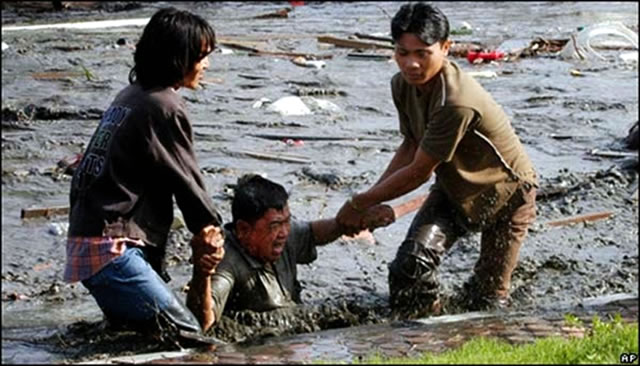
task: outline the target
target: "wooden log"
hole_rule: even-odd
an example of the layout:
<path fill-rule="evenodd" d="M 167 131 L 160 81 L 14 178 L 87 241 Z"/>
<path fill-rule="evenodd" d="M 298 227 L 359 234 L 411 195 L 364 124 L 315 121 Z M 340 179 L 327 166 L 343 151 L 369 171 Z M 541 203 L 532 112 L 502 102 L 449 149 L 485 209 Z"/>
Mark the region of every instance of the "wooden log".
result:
<path fill-rule="evenodd" d="M 548 226 L 552 226 L 553 227 L 571 225 L 571 224 L 595 221 L 607 218 L 614 214 L 610 211 L 605 211 L 603 212 L 599 212 L 575 216 L 563 219 L 555 220 L 544 223 Z"/>
<path fill-rule="evenodd" d="M 67 215 L 70 211 L 70 207 L 66 206 L 57 206 L 59 207 L 39 208 L 30 208 L 21 210 L 21 219 L 27 219 L 45 217 L 47 218 L 59 215 Z"/>
<path fill-rule="evenodd" d="M 332 44 L 338 47 L 368 49 L 394 49 L 393 45 L 382 43 L 359 41 L 355 40 L 343 39 L 331 36 L 321 36 L 317 37 L 317 42 Z"/>

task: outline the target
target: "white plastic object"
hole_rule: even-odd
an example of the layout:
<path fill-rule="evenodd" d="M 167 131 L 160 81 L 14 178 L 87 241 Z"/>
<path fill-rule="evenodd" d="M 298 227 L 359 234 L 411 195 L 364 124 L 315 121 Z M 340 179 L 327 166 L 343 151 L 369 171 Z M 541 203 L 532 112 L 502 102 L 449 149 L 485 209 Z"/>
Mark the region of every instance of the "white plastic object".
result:
<path fill-rule="evenodd" d="M 606 58 L 592 48 L 591 43 L 592 39 L 599 36 L 618 36 L 627 40 L 633 47 L 638 48 L 638 35 L 634 32 L 619 22 L 606 22 L 592 25 L 583 29 L 572 37 L 559 54 L 562 59 L 570 59 L 587 60 L 593 57 L 596 57 L 602 60 L 606 60 Z"/>

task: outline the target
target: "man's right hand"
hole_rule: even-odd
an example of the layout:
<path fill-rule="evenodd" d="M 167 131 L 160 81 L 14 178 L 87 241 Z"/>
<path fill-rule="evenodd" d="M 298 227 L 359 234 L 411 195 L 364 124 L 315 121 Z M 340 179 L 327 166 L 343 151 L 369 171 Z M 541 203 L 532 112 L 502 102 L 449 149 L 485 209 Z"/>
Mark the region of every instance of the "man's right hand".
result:
<path fill-rule="evenodd" d="M 362 227 L 372 231 L 376 228 L 386 226 L 396 221 L 395 213 L 393 207 L 385 204 L 379 204 L 369 208 L 365 213 L 362 219 Z"/>
<path fill-rule="evenodd" d="M 349 236 L 353 236 L 359 232 L 363 229 L 361 222 L 362 217 L 361 213 L 355 210 L 351 203 L 348 201 L 343 204 L 343 205 L 336 216 L 336 222 L 340 225 L 341 229 L 345 235 Z"/>

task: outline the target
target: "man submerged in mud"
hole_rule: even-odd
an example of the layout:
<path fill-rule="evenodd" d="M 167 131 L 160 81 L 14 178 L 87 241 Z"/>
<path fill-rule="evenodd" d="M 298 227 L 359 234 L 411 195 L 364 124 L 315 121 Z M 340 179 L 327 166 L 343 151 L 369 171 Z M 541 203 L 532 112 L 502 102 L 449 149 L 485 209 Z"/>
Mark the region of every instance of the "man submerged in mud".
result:
<path fill-rule="evenodd" d="M 441 309 L 437 269 L 444 254 L 460 236 L 470 231 L 481 231 L 481 250 L 472 275 L 464 286 L 463 305 L 471 310 L 510 306 L 509 292 L 511 275 L 518 259 L 519 251 L 528 229 L 536 217 L 535 199 L 537 180 L 533 165 L 503 110 L 480 84 L 446 57 L 451 45 L 448 19 L 438 8 L 424 3 L 402 5 L 391 21 L 391 31 L 395 46 L 395 59 L 400 70 L 391 80 L 391 91 L 398 114 L 403 141 L 378 181 L 368 190 L 354 195 L 343 205 L 337 216 L 338 222 L 354 232 L 360 230 L 362 214 L 369 207 L 405 195 L 426 183 L 435 171 L 436 180 L 427 199 L 416 215 L 389 268 L 390 305 L 395 309 L 416 309 L 423 315 L 438 313 Z"/>
<path fill-rule="evenodd" d="M 223 311 L 232 310 L 238 311 L 249 310 L 261 312 L 300 304 L 300 285 L 297 279 L 296 265 L 312 263 L 317 257 L 316 246 L 323 245 L 335 240 L 344 234 L 343 228 L 339 226 L 334 218 L 305 222 L 292 220 L 288 205 L 288 194 L 281 185 L 257 175 L 247 175 L 239 178 L 232 203 L 233 221 L 225 225 L 225 255 L 211 277 L 199 271 L 194 273 L 187 296 L 187 305 L 201 320 L 201 324 L 212 325 L 219 320 Z M 396 219 L 390 206 L 378 205 L 370 208 L 363 216 L 363 221 L 367 229 L 388 225 Z M 203 326 L 205 332 L 209 326 Z"/>
<path fill-rule="evenodd" d="M 177 90 L 182 87 L 195 89 L 209 65 L 208 55 L 215 48 L 215 33 L 209 24 L 200 16 L 172 8 L 156 11 L 146 26 L 135 50 L 133 67 L 129 75 L 130 84 L 120 92 L 104 114 L 72 179 L 70 198 L 71 207 L 66 267 L 64 277 L 66 282 L 80 281 L 91 293 L 109 322 L 142 330 L 157 329 L 156 325 L 194 332 L 202 332 L 199 322 L 164 282 L 169 280 L 164 268 L 165 247 L 173 218 L 173 198 L 183 213 L 187 227 L 195 235 L 191 241 L 195 272 L 210 274 L 223 255 L 222 220 L 208 194 L 194 153 L 191 124 Z"/>

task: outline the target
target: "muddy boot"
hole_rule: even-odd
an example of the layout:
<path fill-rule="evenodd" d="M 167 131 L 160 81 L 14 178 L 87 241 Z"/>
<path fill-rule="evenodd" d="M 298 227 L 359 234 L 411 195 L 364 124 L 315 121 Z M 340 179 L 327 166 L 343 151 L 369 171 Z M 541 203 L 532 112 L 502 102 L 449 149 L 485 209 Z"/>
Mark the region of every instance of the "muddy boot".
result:
<path fill-rule="evenodd" d="M 507 294 L 503 294 L 493 291 L 487 290 L 480 280 L 474 275 L 467 280 L 464 284 L 462 290 L 457 299 L 458 305 L 467 310 L 476 311 L 508 310 L 511 307 L 512 303 L 511 297 Z"/>
<path fill-rule="evenodd" d="M 394 312 L 412 316 L 423 316 L 439 314 L 440 310 L 439 293 L 439 282 L 437 276 L 437 268 L 440 262 L 440 257 L 444 250 L 428 246 L 414 240 L 405 240 L 399 248 L 395 258 L 389 266 L 389 276 L 390 304 Z"/>

